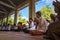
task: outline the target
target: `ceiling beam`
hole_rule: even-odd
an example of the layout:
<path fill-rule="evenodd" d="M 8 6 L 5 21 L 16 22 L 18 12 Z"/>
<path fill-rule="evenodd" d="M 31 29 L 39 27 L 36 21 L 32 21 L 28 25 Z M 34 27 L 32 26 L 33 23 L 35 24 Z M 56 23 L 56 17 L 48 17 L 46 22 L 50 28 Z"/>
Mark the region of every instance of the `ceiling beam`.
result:
<path fill-rule="evenodd" d="M 20 3 L 22 4 L 17 7 L 18 10 L 21 10 L 30 4 L 27 2 L 30 2 L 26 0 L 27 1 L 25 1 L 22 3 Z"/>
<path fill-rule="evenodd" d="M 8 0 L 15 8 L 16 6 L 11 0 Z"/>
<path fill-rule="evenodd" d="M 19 11 L 28 6 L 29 6 L 29 1 L 28 0 L 24 1 L 23 3 L 20 3 L 22 4 L 18 6 L 18 9 Z M 39 1 L 40 0 L 35 0 L 35 2 Z"/>
<path fill-rule="evenodd" d="M 0 13 L 5 13 L 7 12 L 0 11 Z"/>
<path fill-rule="evenodd" d="M 0 0 L 0 4 L 4 5 L 4 6 L 14 9 L 16 8 L 8 4 L 1 1 Z"/>
<path fill-rule="evenodd" d="M 8 12 L 8 11 L 3 8 L 2 9 L 3 11 Z"/>
<path fill-rule="evenodd" d="M 6 12 L 8 11 L 4 8 L 1 9 Z"/>
<path fill-rule="evenodd" d="M 9 12 L 2 6 L 0 6 L 0 10 L 1 9 L 6 12 Z"/>

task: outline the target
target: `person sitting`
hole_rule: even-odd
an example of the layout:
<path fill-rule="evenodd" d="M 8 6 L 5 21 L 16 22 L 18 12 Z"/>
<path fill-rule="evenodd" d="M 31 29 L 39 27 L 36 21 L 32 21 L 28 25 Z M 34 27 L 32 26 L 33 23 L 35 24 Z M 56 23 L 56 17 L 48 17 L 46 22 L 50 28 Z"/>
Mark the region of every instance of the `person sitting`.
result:
<path fill-rule="evenodd" d="M 39 10 L 36 14 L 36 18 L 38 25 L 37 24 L 37 29 L 32 31 L 31 34 L 34 35 L 40 35 L 45 33 L 46 31 L 46 25 L 47 21 L 43 18 L 41 16 L 41 12 Z"/>
<path fill-rule="evenodd" d="M 56 15 L 52 14 L 50 14 L 51 19 L 50 23 L 52 23 L 56 21 Z"/>
<path fill-rule="evenodd" d="M 38 24 L 35 18 L 34 23 L 34 25 L 31 29 L 30 31 L 29 29 L 29 33 L 31 34 L 35 33 L 34 32 L 37 28 L 37 24 Z"/>
<path fill-rule="evenodd" d="M 29 18 L 28 28 L 27 25 L 24 30 L 25 33 L 29 33 L 30 30 L 34 30 L 35 29 L 34 22 L 32 18 Z"/>
<path fill-rule="evenodd" d="M 18 28 L 15 23 L 14 25 L 13 28 L 14 26 L 14 31 L 18 31 Z"/>
<path fill-rule="evenodd" d="M 32 18 L 30 18 L 29 21 L 29 30 L 34 30 L 35 29 L 34 22 Z"/>
<path fill-rule="evenodd" d="M 8 31 L 12 30 L 11 29 L 11 25 L 9 23 L 8 25 Z"/>
<path fill-rule="evenodd" d="M 22 26 L 23 28 L 22 23 L 23 22 L 19 22 L 18 25 L 18 31 L 22 31 Z"/>
<path fill-rule="evenodd" d="M 50 38 L 52 40 L 60 40 L 60 2 L 57 2 L 53 1 L 53 4 L 55 8 L 55 12 L 57 13 L 57 17 L 58 21 L 56 22 L 51 23 L 49 26 L 47 33 L 48 38 Z"/>
<path fill-rule="evenodd" d="M 24 24 L 23 27 L 23 32 L 25 33 L 29 33 L 28 27 Z M 28 24 L 28 26 L 29 26 L 29 25 Z"/>
<path fill-rule="evenodd" d="M 7 24 L 6 29 L 6 31 L 11 31 L 11 25 L 9 24 Z"/>

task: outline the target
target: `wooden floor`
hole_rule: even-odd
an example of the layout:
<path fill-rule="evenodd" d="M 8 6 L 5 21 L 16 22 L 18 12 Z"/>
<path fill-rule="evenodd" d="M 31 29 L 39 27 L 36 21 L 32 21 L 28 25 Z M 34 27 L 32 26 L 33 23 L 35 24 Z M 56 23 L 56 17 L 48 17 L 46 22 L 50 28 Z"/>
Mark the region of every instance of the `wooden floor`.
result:
<path fill-rule="evenodd" d="M 7 32 L 3 31 L 1 32 L 0 33 L 0 40 L 44 40 L 42 35 L 40 36 L 31 36 L 30 34 L 26 34 L 22 32 Z"/>

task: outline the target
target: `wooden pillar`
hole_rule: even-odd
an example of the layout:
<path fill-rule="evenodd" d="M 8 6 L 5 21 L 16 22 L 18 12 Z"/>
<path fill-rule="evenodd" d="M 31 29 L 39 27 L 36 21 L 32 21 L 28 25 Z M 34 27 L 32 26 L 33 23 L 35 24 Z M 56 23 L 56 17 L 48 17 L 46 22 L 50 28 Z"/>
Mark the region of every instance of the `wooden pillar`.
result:
<path fill-rule="evenodd" d="M 35 13 L 35 0 L 29 0 L 29 18 L 32 18 L 34 21 Z"/>
<path fill-rule="evenodd" d="M 10 16 L 8 12 L 7 17 L 6 21 L 8 25 L 9 21 Z"/>
<path fill-rule="evenodd" d="M 3 17 L 1 20 L 1 25 L 3 25 Z"/>
<path fill-rule="evenodd" d="M 0 26 L 1 24 L 1 18 L 0 20 Z"/>
<path fill-rule="evenodd" d="M 17 8 L 15 11 L 14 20 L 14 24 L 17 24 L 18 12 Z"/>

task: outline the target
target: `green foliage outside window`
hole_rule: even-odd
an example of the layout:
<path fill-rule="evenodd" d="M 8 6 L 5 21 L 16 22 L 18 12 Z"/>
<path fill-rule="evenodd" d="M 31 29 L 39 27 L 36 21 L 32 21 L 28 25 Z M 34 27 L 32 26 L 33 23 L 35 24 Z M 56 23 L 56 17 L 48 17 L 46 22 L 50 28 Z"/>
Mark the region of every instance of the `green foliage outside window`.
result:
<path fill-rule="evenodd" d="M 41 11 L 42 15 L 42 17 L 44 17 L 46 19 L 51 20 L 50 15 L 51 14 L 55 14 L 54 10 L 49 6 L 47 5 L 43 7 L 42 7 L 40 11 Z"/>

